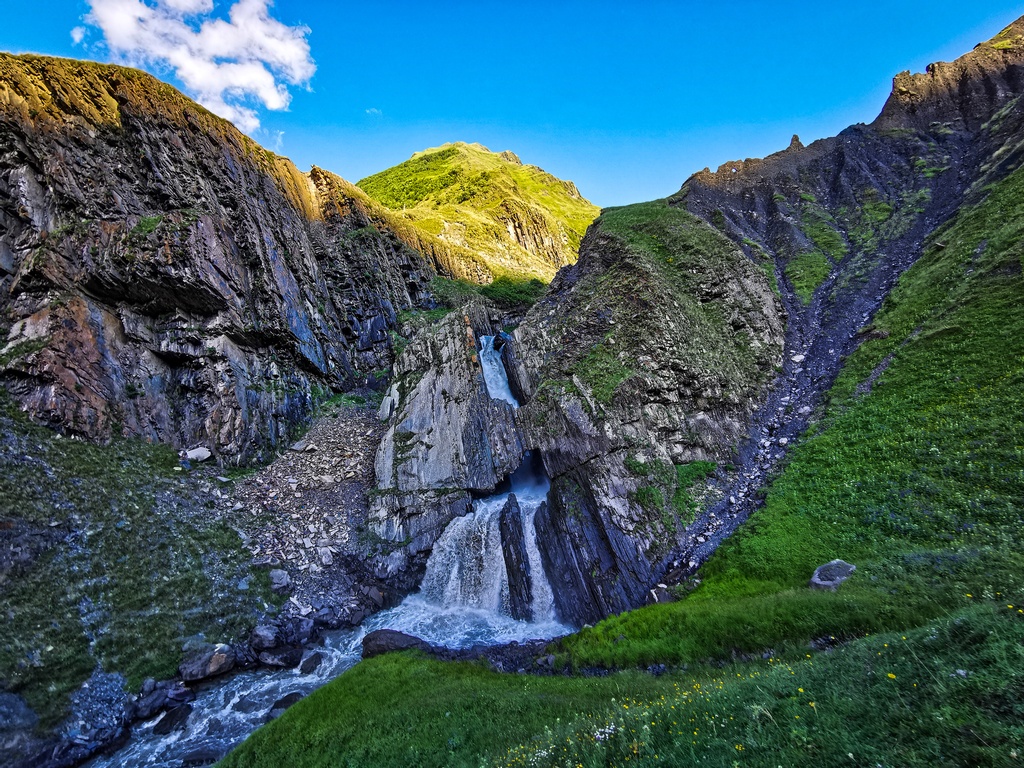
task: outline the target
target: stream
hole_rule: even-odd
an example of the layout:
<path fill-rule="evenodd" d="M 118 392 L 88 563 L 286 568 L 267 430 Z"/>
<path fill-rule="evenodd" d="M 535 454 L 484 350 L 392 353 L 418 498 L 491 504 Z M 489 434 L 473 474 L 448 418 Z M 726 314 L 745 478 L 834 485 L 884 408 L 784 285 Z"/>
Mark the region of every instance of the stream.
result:
<path fill-rule="evenodd" d="M 323 661 L 309 675 L 297 670 L 243 672 L 198 686 L 186 727 L 164 736 L 153 732 L 160 718 L 133 725 L 130 742 L 117 752 L 87 763 L 94 768 L 115 768 L 126 765 L 165 768 L 207 764 L 223 756 L 263 723 L 276 702 L 292 694 L 308 695 L 360 661 L 363 636 L 376 629 L 394 629 L 420 638 L 431 644 L 455 649 L 554 638 L 573 630 L 556 620 L 552 592 L 537 549 L 533 515 L 548 494 L 549 482 L 536 458 L 527 453 L 520 467 L 493 495 L 475 501 L 472 512 L 451 522 L 434 546 L 419 593 L 408 596 L 400 605 L 373 615 L 355 629 L 324 633 L 320 646 L 309 649 L 309 653 L 319 652 Z M 532 622 L 516 620 L 511 615 L 509 589 L 500 524 L 501 512 L 512 492 L 518 501 L 529 569 Z M 494 337 L 483 335 L 480 359 L 489 396 L 519 406 L 510 390 L 499 350 L 494 349 Z"/>

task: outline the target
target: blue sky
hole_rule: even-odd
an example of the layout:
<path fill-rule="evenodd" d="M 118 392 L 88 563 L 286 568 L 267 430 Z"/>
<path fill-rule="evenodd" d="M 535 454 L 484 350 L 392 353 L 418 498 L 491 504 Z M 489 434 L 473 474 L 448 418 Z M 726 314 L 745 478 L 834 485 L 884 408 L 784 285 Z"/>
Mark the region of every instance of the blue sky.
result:
<path fill-rule="evenodd" d="M 921 71 L 931 61 L 953 59 L 1024 13 L 1022 2 L 943 0 L 867 3 L 646 1 L 624 2 L 372 2 L 278 0 L 268 11 L 276 26 L 255 42 L 226 28 L 209 31 L 217 43 L 257 46 L 251 61 L 270 60 L 278 104 L 291 98 L 286 111 L 270 110 L 251 101 L 235 115 L 265 145 L 292 158 L 304 170 L 314 163 L 353 181 L 407 159 L 414 151 L 456 140 L 479 142 L 496 151 L 512 149 L 524 160 L 577 183 L 583 194 L 604 207 L 672 194 L 692 172 L 733 159 L 762 156 L 787 146 L 794 132 L 806 143 L 876 117 L 888 93 L 892 76 L 902 70 Z M 137 0 L 1 0 L 0 50 L 118 61 L 108 41 L 112 32 L 86 20 L 89 11 L 114 13 Z M 197 29 L 201 19 L 224 18 L 235 0 L 145 0 L 152 8 L 161 2 Z M 203 87 L 206 69 L 176 77 L 174 68 L 155 57 L 145 67 L 187 91 Z M 266 40 L 301 25 L 282 46 L 282 54 L 269 49 Z M 266 0 L 242 0 L 246 6 L 261 6 Z M 203 16 L 181 16 L 190 9 L 204 11 Z M 211 52 L 211 67 L 222 60 Z"/>

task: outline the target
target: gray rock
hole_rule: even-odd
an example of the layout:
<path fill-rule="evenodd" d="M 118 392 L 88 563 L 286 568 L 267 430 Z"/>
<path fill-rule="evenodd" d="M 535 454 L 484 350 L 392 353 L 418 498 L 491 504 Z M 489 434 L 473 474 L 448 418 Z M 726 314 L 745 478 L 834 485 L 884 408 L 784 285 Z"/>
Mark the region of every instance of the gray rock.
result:
<path fill-rule="evenodd" d="M 257 652 L 273 649 L 281 643 L 279 628 L 273 625 L 265 624 L 256 626 L 250 634 L 249 641 L 250 646 Z"/>
<path fill-rule="evenodd" d="M 277 700 L 273 705 L 267 714 L 267 721 L 275 719 L 279 717 L 289 708 L 304 698 L 303 694 L 299 692 L 293 692 Z"/>
<path fill-rule="evenodd" d="M 192 704 L 183 704 L 166 712 L 153 728 L 153 733 L 161 736 L 165 736 L 175 731 L 180 731 L 186 729 L 187 721 L 193 710 Z"/>
<path fill-rule="evenodd" d="M 211 458 L 212 452 L 207 448 L 203 446 L 199 446 L 185 452 L 185 458 L 191 461 L 203 462 Z"/>
<path fill-rule="evenodd" d="M 323 661 L 323 655 L 320 651 L 315 651 L 304 658 L 300 664 L 299 669 L 302 674 L 311 674 L 317 670 Z"/>
<path fill-rule="evenodd" d="M 856 569 L 855 565 L 850 564 L 840 559 L 836 559 L 817 568 L 811 578 L 809 584 L 812 589 L 835 591 L 839 585 L 848 579 Z"/>
<path fill-rule="evenodd" d="M 260 663 L 270 667 L 289 668 L 293 668 L 298 667 L 302 660 L 303 652 L 302 647 L 286 647 L 261 652 L 258 656 Z"/>
<path fill-rule="evenodd" d="M 285 593 L 289 591 L 291 587 L 291 582 L 289 574 L 282 569 L 272 569 L 269 574 L 270 583 L 272 591 L 279 594 Z"/>

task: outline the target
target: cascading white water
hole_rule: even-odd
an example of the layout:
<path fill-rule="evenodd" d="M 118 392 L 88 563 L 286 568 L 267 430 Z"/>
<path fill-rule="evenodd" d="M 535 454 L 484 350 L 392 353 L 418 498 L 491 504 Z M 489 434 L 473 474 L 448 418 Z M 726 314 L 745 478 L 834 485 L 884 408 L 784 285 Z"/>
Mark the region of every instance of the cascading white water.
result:
<path fill-rule="evenodd" d="M 450 523 L 434 546 L 420 590 L 421 594 L 429 600 L 443 606 L 459 606 L 508 613 L 508 578 L 503 555 L 499 518 L 506 497 L 476 502 L 475 511 Z"/>
<path fill-rule="evenodd" d="M 500 528 L 500 514 L 510 495 L 515 494 L 519 507 L 530 574 L 531 612 L 536 621 L 551 622 L 555 620 L 553 595 L 544 570 L 537 544 L 534 517 L 537 509 L 546 498 L 551 483 L 528 453 L 521 465 L 510 478 L 509 487 L 475 503 L 473 513 L 452 522 L 436 543 L 428 562 L 420 594 L 428 600 L 446 607 L 469 607 L 510 616 L 508 577 Z M 511 391 L 500 350 L 495 349 L 495 336 L 482 336 L 480 358 L 485 383 L 490 396 L 518 408 L 519 403 Z"/>
<path fill-rule="evenodd" d="M 318 650 L 324 658 L 319 668 L 308 675 L 295 670 L 275 672 L 245 672 L 206 686 L 199 692 L 185 730 L 162 736 L 152 733 L 155 720 L 136 726 L 129 744 L 117 752 L 88 763 L 93 768 L 115 768 L 126 765 L 144 765 L 156 768 L 178 768 L 184 759 L 199 754 L 224 754 L 262 724 L 265 714 L 277 700 L 290 693 L 308 694 L 359 661 L 362 638 L 370 631 L 389 628 L 417 636 L 431 644 L 457 648 L 557 637 L 572 630 L 556 620 L 552 594 L 537 546 L 534 514 L 547 495 L 550 482 L 536 461 L 527 455 L 504 489 L 487 498 L 475 501 L 473 512 L 452 522 L 434 546 L 420 593 L 407 597 L 399 606 L 373 615 L 357 629 L 329 633 Z M 531 577 L 532 622 L 513 619 L 509 612 L 509 587 L 500 530 L 500 512 L 513 492 L 519 504 L 526 551 Z M 484 336 L 480 358 L 489 395 L 519 407 L 510 390 L 499 350 L 494 349 L 494 337 Z"/>
<path fill-rule="evenodd" d="M 517 409 L 520 404 L 511 391 L 504 366 L 500 349 L 495 349 L 495 336 L 482 336 L 480 358 L 484 379 L 488 393 L 492 399 L 503 400 Z"/>

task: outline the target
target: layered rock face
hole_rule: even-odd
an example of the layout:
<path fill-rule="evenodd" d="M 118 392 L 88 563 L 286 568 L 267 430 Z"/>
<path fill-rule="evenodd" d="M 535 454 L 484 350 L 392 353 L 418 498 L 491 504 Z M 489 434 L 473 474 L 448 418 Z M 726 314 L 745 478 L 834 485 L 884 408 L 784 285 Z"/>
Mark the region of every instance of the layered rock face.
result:
<path fill-rule="evenodd" d="M 781 362 L 784 311 L 764 272 L 725 237 L 693 215 L 659 202 L 606 211 L 586 236 L 577 265 L 560 273 L 549 295 L 535 307 L 515 333 L 514 349 L 508 353 L 513 382 L 527 401 L 521 421 L 527 446 L 539 449 L 552 483 L 548 506 L 537 513 L 538 541 L 561 617 L 580 624 L 643 603 L 660 561 L 689 522 L 686 510 L 670 499 L 676 488 L 653 489 L 645 468 L 672 476 L 692 462 L 724 459 L 745 433 L 748 420 Z"/>
<path fill-rule="evenodd" d="M 260 456 L 283 437 L 329 389 L 355 386 L 392 360 L 387 330 L 396 323 L 395 310 L 423 301 L 434 266 L 386 228 L 386 214 L 352 185 L 317 169 L 307 176 L 154 78 L 123 68 L 39 57 L 0 57 L 0 299 L 5 337 L 0 354 L 0 372 L 7 387 L 33 418 L 93 439 L 133 435 L 186 447 L 202 443 L 229 462 Z"/>
<path fill-rule="evenodd" d="M 895 77 L 891 94 L 873 126 L 880 129 L 910 127 L 925 131 L 937 123 L 951 125 L 955 128 L 976 131 L 1005 105 L 1024 91 L 1024 20 L 1018 19 L 992 39 L 979 45 L 970 53 L 951 63 L 940 62 L 929 65 L 925 73 L 915 74 L 905 71 Z"/>

